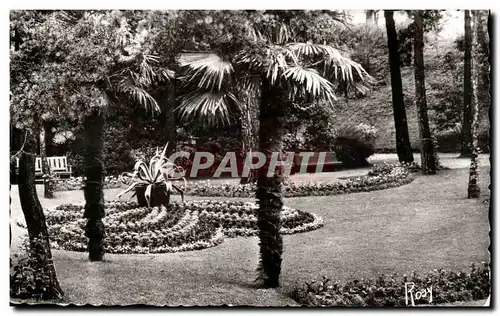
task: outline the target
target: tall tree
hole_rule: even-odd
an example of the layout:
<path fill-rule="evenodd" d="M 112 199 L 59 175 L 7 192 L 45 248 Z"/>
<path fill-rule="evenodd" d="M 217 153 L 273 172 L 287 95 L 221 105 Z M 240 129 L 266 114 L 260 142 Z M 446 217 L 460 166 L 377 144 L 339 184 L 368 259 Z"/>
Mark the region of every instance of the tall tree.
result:
<path fill-rule="evenodd" d="M 410 163 L 414 161 L 411 145 L 409 137 L 408 127 L 402 84 L 400 65 L 399 45 L 393 14 L 394 16 L 394 11 L 390 10 L 385 10 L 384 13 L 386 24 L 388 48 L 389 48 L 389 58 L 391 78 L 392 97 L 394 120 L 396 135 L 396 146 L 399 162 L 406 162 Z"/>
<path fill-rule="evenodd" d="M 238 108 L 241 102 L 236 96 L 238 90 L 252 84 L 245 77 L 257 75 L 260 83 L 259 110 L 259 151 L 267 156 L 267 162 L 258 172 L 256 196 L 259 204 L 258 220 L 260 247 L 260 260 L 259 269 L 263 287 L 278 287 L 282 258 L 282 238 L 280 234 L 280 215 L 283 203 L 281 190 L 283 178 L 278 167 L 273 170 L 269 163 L 271 155 L 281 153 L 284 120 L 292 101 L 311 103 L 318 99 L 323 99 L 333 103 L 335 96 L 335 85 L 331 82 L 345 81 L 358 84 L 353 86 L 362 87 L 360 83 L 369 76 L 360 65 L 343 56 L 334 48 L 328 45 L 296 42 L 287 24 L 275 19 L 275 14 L 267 15 L 260 12 L 244 14 L 240 12 L 210 12 L 209 14 L 196 12 L 202 16 L 195 18 L 217 27 L 213 29 L 214 39 L 206 42 L 213 42 L 213 53 L 202 53 L 183 56 L 181 63 L 186 69 L 185 80 L 197 86 L 197 90 L 183 99 L 179 109 L 181 116 L 184 120 L 196 117 L 204 119 L 209 122 L 230 121 L 232 111 Z"/>
<path fill-rule="evenodd" d="M 460 156 L 465 157 L 470 157 L 472 153 L 472 132 L 471 134 L 472 124 L 472 79 L 471 73 L 472 61 L 472 38 L 471 15 L 470 10 L 464 10 L 464 60 L 463 105 L 463 113 L 461 141 L 461 152 Z"/>
<path fill-rule="evenodd" d="M 434 150 L 434 145 L 429 125 L 429 121 L 426 98 L 424 60 L 423 49 L 424 51 L 424 28 L 422 14 L 422 10 L 416 10 L 413 12 L 414 18 L 414 40 L 413 44 L 414 48 L 414 60 L 415 82 L 415 93 L 418 116 L 420 140 L 421 140 L 421 166 L 423 174 L 435 174 L 437 167 L 436 156 Z"/>
<path fill-rule="evenodd" d="M 26 12 L 16 11 L 11 11 L 10 18 L 11 33 L 14 33 L 11 49 L 10 72 L 11 103 L 10 107 L 11 113 L 11 132 L 14 124 L 22 122 L 22 128 L 25 132 L 23 144 L 17 154 L 11 157 L 12 162 L 20 155 L 18 174 L 18 184 L 19 198 L 27 227 L 31 254 L 37 266 L 42 268 L 45 291 L 43 299 L 62 299 L 64 294 L 58 281 L 51 252 L 49 237 L 42 206 L 37 196 L 35 181 L 35 162 L 34 158 L 36 139 L 38 135 L 33 113 L 40 109 L 33 108 L 34 103 L 26 86 L 26 74 L 37 70 L 40 66 L 36 54 L 24 51 L 23 37 L 29 41 L 34 39 L 24 33 L 34 26 L 35 21 L 43 20 L 44 16 L 38 12 L 30 11 Z M 31 112 L 19 120 L 12 116 L 12 113 L 22 113 Z M 12 233 L 10 229 L 10 238 L 12 238 Z"/>
<path fill-rule="evenodd" d="M 369 24 L 375 24 L 375 26 L 378 22 L 378 14 L 379 10 L 365 10 L 366 19 L 366 23 Z"/>
<path fill-rule="evenodd" d="M 62 299 L 64 294 L 58 282 L 50 248 L 49 236 L 42 206 L 37 195 L 35 182 L 34 155 L 36 139 L 36 134 L 31 131 L 27 131 L 25 150 L 22 151 L 19 166 L 19 176 L 18 187 L 22 210 L 25 218 L 30 242 L 31 253 L 37 263 L 42 267 L 47 289 L 44 299 Z"/>
<path fill-rule="evenodd" d="M 472 13 L 473 23 L 472 46 L 472 69 L 471 73 L 472 77 L 472 118 L 471 122 L 472 132 L 472 145 L 471 162 L 469 170 L 468 198 L 478 198 L 480 195 L 480 189 L 478 183 L 478 156 L 479 154 L 478 141 L 479 119 L 479 108 L 491 106 L 491 100 L 489 82 L 489 72 L 490 68 L 489 61 L 489 43 L 486 37 L 488 33 L 487 28 L 488 12 L 481 10 L 474 10 Z"/>

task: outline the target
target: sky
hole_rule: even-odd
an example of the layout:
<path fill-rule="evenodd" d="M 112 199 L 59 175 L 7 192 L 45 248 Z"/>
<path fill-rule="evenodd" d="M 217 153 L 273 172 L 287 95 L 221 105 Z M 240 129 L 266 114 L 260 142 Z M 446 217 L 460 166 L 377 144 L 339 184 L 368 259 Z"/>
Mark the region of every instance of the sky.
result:
<path fill-rule="evenodd" d="M 447 38 L 454 38 L 458 36 L 463 34 L 464 30 L 463 10 L 445 10 L 443 20 L 442 19 L 443 27 L 440 36 Z M 365 23 L 366 19 L 365 10 L 352 10 L 348 12 L 352 13 L 352 22 L 356 24 Z M 395 12 L 394 17 L 396 24 L 402 23 L 408 20 L 407 14 L 403 13 L 399 13 Z M 378 24 L 382 26 L 385 25 L 385 22 L 382 11 L 379 11 Z"/>

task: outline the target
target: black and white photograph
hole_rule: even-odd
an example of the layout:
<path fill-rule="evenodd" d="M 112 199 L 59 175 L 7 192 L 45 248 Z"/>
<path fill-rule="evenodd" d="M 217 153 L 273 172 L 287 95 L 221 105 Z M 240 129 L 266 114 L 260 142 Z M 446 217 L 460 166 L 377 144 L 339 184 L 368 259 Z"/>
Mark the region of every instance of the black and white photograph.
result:
<path fill-rule="evenodd" d="M 116 9 L 9 9 L 9 184 L 10 244 L 9 295 L 12 310 L 28 304 L 57 308 L 75 306 L 237 307 L 340 308 L 492 308 L 492 175 L 493 119 L 492 102 L 493 12 L 487 9 L 220 9 L 121 9 L 117 2 Z"/>

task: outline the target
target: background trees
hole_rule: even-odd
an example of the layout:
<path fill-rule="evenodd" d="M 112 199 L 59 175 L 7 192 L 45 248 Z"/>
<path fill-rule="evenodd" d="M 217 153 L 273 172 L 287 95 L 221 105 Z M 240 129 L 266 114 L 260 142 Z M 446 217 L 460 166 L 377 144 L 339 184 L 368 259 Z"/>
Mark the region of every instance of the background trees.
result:
<path fill-rule="evenodd" d="M 415 76 L 415 84 L 416 104 L 418 112 L 419 127 L 421 142 L 421 166 L 423 174 L 435 174 L 437 167 L 434 145 L 429 125 L 429 120 L 427 110 L 427 106 L 425 82 L 424 59 L 423 51 L 424 47 L 424 36 L 423 17 L 422 12 L 417 10 L 413 12 L 414 18 L 414 54 Z"/>
<path fill-rule="evenodd" d="M 488 25 L 488 11 L 474 10 L 472 13 L 473 28 L 472 39 L 472 65 L 471 78 L 472 84 L 471 125 L 472 142 L 471 151 L 471 162 L 469 174 L 468 193 L 468 198 L 478 198 L 480 195 L 480 190 L 477 182 L 478 180 L 478 156 L 479 152 L 478 145 L 479 115 L 480 108 L 485 106 L 487 107 L 491 106 L 491 101 L 489 81 L 489 74 L 490 66 L 488 57 L 489 55 L 489 43 L 487 27 Z"/>
<path fill-rule="evenodd" d="M 413 162 L 413 155 L 408 132 L 408 126 L 406 116 L 406 111 L 404 103 L 404 99 L 400 68 L 399 44 L 392 10 L 385 10 L 384 14 L 386 22 L 387 38 L 389 53 L 389 58 L 391 78 L 392 102 L 393 106 L 396 135 L 396 149 L 398 156 L 399 162 Z"/>
<path fill-rule="evenodd" d="M 472 151 L 472 135 L 471 131 L 472 113 L 472 78 L 471 74 L 472 62 L 472 36 L 471 15 L 470 10 L 464 10 L 464 65 L 463 88 L 463 117 L 461 135 L 461 156 L 467 157 L 471 155 Z"/>

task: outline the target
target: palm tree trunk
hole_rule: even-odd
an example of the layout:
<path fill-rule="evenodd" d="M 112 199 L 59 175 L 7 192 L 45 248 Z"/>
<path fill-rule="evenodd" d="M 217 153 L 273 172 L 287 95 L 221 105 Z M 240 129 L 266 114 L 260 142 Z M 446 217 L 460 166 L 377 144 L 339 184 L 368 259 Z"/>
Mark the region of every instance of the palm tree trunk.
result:
<path fill-rule="evenodd" d="M 33 134 L 28 133 L 27 140 L 25 146 L 25 151 L 22 152 L 19 164 L 19 196 L 23 213 L 25 217 L 32 253 L 35 257 L 37 262 L 44 267 L 43 272 L 48 280 L 46 285 L 49 289 L 46 299 L 62 299 L 64 294 L 58 282 L 56 273 L 52 257 L 48 232 L 42 206 L 37 195 L 35 183 L 34 155 L 32 153 L 34 150 L 36 139 Z"/>
<path fill-rule="evenodd" d="M 260 79 L 258 81 L 253 89 L 246 89 L 240 88 L 238 92 L 238 97 L 242 104 L 240 121 L 241 119 L 241 135 L 242 153 L 246 154 L 259 148 L 259 128 L 260 102 L 261 89 L 260 86 Z M 240 183 L 242 184 L 256 182 L 257 174 L 256 170 L 250 170 L 248 177 L 241 177 Z"/>
<path fill-rule="evenodd" d="M 394 119 L 396 134 L 396 148 L 399 161 L 410 163 L 414 161 L 409 135 L 403 91 L 400 67 L 399 45 L 393 16 L 394 12 L 391 10 L 385 10 L 384 15 L 385 15 L 387 35 L 388 40 L 389 58 L 391 79 L 392 97 Z"/>
<path fill-rule="evenodd" d="M 40 130 L 40 155 L 42 162 L 42 171 L 44 187 L 44 197 L 49 199 L 54 198 L 53 182 L 51 178 L 51 171 L 48 163 L 46 151 L 46 146 L 45 139 L 46 141 L 45 127 L 43 122 Z"/>
<path fill-rule="evenodd" d="M 464 28 L 465 32 L 464 41 L 464 88 L 463 86 L 464 94 L 464 101 L 461 142 L 461 157 L 471 157 L 472 151 L 472 136 L 471 131 L 472 109 L 471 102 L 472 104 L 472 81 L 471 74 L 472 60 L 471 56 L 472 44 L 472 31 L 470 10 L 464 10 L 464 21 L 465 19 Z"/>
<path fill-rule="evenodd" d="M 415 88 L 416 102 L 418 115 L 419 127 L 421 142 L 421 165 L 423 174 L 436 174 L 436 159 L 434 149 L 434 145 L 430 131 L 428 114 L 427 109 L 425 83 L 424 60 L 423 51 L 424 47 L 423 34 L 423 26 L 422 11 L 416 10 L 414 13 L 414 24 L 415 28 L 414 47 Z"/>
<path fill-rule="evenodd" d="M 284 113 L 281 101 L 276 92 L 268 91 L 269 84 L 263 81 L 262 92 L 262 97 L 260 105 L 260 126 L 259 133 L 260 151 L 266 155 L 267 161 L 264 167 L 258 170 L 258 175 L 256 196 L 259 204 L 258 216 L 258 222 L 260 246 L 260 277 L 263 282 L 263 287 L 270 288 L 278 287 L 281 268 L 283 246 L 282 237 L 280 234 L 281 223 L 280 222 L 280 214 L 283 206 L 282 191 L 281 193 L 283 178 L 280 173 L 275 171 L 271 177 L 267 176 L 269 168 L 269 162 L 273 152 L 281 153 L 282 145 L 282 138 L 284 122 Z"/>
<path fill-rule="evenodd" d="M 176 89 L 174 81 L 167 84 L 167 89 L 158 91 L 157 96 L 157 101 L 161 108 L 162 112 L 161 116 L 160 121 L 163 125 L 163 129 L 165 141 L 168 142 L 167 155 L 168 157 L 176 148 L 176 124 L 175 119 L 174 110 L 176 106 L 176 100 L 175 95 Z"/>
<path fill-rule="evenodd" d="M 85 205 L 84 218 L 88 219 L 85 231 L 85 235 L 89 238 L 88 243 L 89 261 L 100 261 L 104 260 L 104 246 L 105 228 L 102 219 L 105 215 L 103 186 L 104 174 L 104 161 L 103 157 L 104 137 L 104 130 L 105 120 L 104 115 L 95 109 L 91 114 L 85 117 L 83 123 L 84 154 L 83 152 L 85 181 L 84 194 L 86 203 Z"/>

